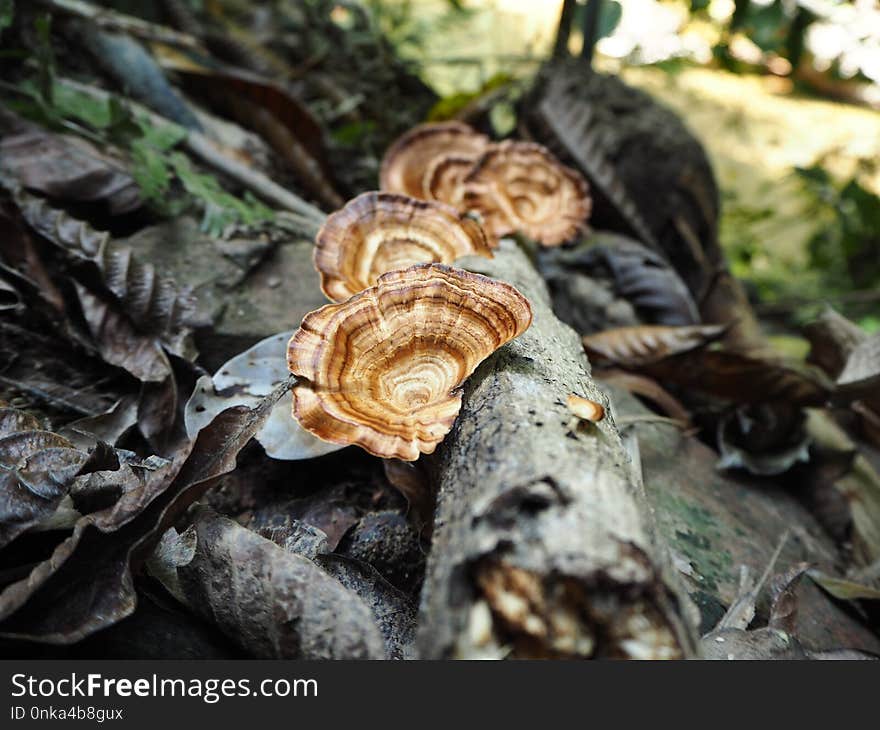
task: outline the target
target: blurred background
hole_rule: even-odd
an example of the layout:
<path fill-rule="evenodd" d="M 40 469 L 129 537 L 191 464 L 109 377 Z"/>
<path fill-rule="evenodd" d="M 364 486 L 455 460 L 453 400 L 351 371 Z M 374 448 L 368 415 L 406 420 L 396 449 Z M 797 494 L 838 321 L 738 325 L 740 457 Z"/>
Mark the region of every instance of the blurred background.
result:
<path fill-rule="evenodd" d="M 830 302 L 871 330 L 880 329 L 880 114 L 880 3 L 870 0 L 600 0 L 593 65 L 647 91 L 680 114 L 707 148 L 722 190 L 722 241 L 736 274 L 747 281 L 763 320 L 796 324 L 814 315 L 822 302 Z M 430 116 L 445 119 L 481 96 L 503 87 L 513 89 L 555 51 L 565 3 L 570 24 L 567 51 L 581 53 L 588 2 L 551 0 L 363 0 L 373 19 L 398 52 L 441 97 Z M 495 132 L 505 135 L 514 121 L 501 104 L 492 109 Z M 335 19 L 344 26 L 348 12 L 340 5 Z"/>

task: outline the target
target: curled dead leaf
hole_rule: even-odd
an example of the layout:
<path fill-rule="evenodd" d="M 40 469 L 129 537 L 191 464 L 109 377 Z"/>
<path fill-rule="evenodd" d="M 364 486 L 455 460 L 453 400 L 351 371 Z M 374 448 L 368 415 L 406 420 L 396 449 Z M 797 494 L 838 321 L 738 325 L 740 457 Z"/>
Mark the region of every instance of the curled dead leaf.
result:
<path fill-rule="evenodd" d="M 110 506 L 80 518 L 69 537 L 58 545 L 50 558 L 36 565 L 27 576 L 4 587 L 0 595 L 0 637 L 56 644 L 70 644 L 119 621 L 134 612 L 136 600 L 131 571 L 132 562 L 144 558 L 171 524 L 222 475 L 234 469 L 237 455 L 263 423 L 273 407 L 289 386 L 285 384 L 275 390 L 253 408 L 233 407 L 222 412 L 193 440 L 180 445 L 172 462 L 145 463 L 132 469 L 118 499 Z"/>
<path fill-rule="evenodd" d="M 632 369 L 638 369 L 658 362 L 667 358 L 700 349 L 717 340 L 724 334 L 726 327 L 722 325 L 695 325 L 678 327 L 655 325 L 641 325 L 607 330 L 583 336 L 582 341 L 588 355 L 602 363 Z"/>
<path fill-rule="evenodd" d="M 111 159 L 82 138 L 55 134 L 35 125 L 27 124 L 25 129 L 2 137 L 0 141 L 0 170 L 16 179 L 21 186 L 29 190 L 42 193 L 56 200 L 72 202 L 104 202 L 112 215 L 128 213 L 140 207 L 142 203 L 139 186 L 122 164 Z"/>
<path fill-rule="evenodd" d="M 192 330 L 208 323 L 198 311 L 195 299 L 188 288 L 178 286 L 174 281 L 158 272 L 152 264 L 140 262 L 131 249 L 116 246 L 108 233 L 95 230 L 87 223 L 72 217 L 64 211 L 53 208 L 44 200 L 18 190 L 15 200 L 22 215 L 31 228 L 75 259 L 89 261 L 96 267 L 104 285 L 141 332 L 156 335 L 170 352 L 184 358 L 194 359 L 196 353 L 191 341 Z"/>
<path fill-rule="evenodd" d="M 287 551 L 230 520 L 203 508 L 197 512 L 193 525 L 195 546 L 188 561 L 174 567 L 180 592 L 191 607 L 216 624 L 252 656 L 264 658 L 309 659 L 376 659 L 385 657 L 385 645 L 371 611 L 358 596 L 307 558 Z"/>
<path fill-rule="evenodd" d="M 185 407 L 185 425 L 189 437 L 193 438 L 222 411 L 232 406 L 252 407 L 290 377 L 286 364 L 286 348 L 293 331 L 288 331 L 266 338 L 222 365 L 213 376 L 202 376 L 197 382 L 193 392 Z M 300 426 L 298 422 L 290 417 L 293 403 L 290 392 L 283 395 L 255 436 L 270 458 L 282 460 L 298 460 L 316 457 L 341 449 L 341 445 L 321 441 Z"/>

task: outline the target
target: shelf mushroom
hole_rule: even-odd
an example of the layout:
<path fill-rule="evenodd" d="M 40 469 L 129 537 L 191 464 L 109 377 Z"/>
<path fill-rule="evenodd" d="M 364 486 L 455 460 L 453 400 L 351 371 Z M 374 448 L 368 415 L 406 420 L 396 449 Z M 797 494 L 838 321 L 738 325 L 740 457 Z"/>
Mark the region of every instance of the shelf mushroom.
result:
<path fill-rule="evenodd" d="M 434 201 L 425 201 L 390 193 L 370 192 L 359 195 L 329 217 L 317 236 L 314 257 L 315 266 L 320 274 L 322 291 L 333 301 L 342 301 L 374 284 L 382 274 L 420 263 L 451 263 L 464 255 L 492 256 L 489 242 L 478 223 L 460 214 L 453 207 Z"/>
<path fill-rule="evenodd" d="M 489 145 L 489 139 L 462 122 L 428 123 L 416 126 L 397 139 L 386 152 L 380 168 L 380 188 L 384 191 L 400 193 L 423 199 L 433 199 L 430 191 L 426 189 L 427 175 L 436 161 L 450 157 L 467 160 L 473 163 Z"/>
<path fill-rule="evenodd" d="M 463 207 L 480 213 L 486 232 L 492 237 L 499 237 L 519 231 L 546 246 L 560 245 L 573 237 L 585 222 L 591 210 L 591 201 L 588 184 L 580 173 L 563 165 L 543 146 L 527 142 L 507 141 L 489 147 L 465 178 Z"/>
<path fill-rule="evenodd" d="M 483 360 L 501 346 L 523 333 L 532 322 L 529 301 L 510 284 L 440 264 L 422 264 L 383 275 L 375 286 L 360 292 L 342 304 L 329 304 L 307 315 L 287 346 L 288 369 L 300 378 L 293 390 L 293 414 L 302 426 L 321 439 L 338 444 L 356 444 L 377 456 L 412 461 L 422 453 L 432 453 L 451 428 L 461 406 L 461 386 Z"/>
<path fill-rule="evenodd" d="M 435 159 L 426 169 L 423 181 L 423 188 L 427 199 L 438 200 L 454 206 L 460 210 L 463 208 L 465 188 L 464 181 L 474 166 L 476 160 L 472 158 L 459 156 L 446 156 Z"/>

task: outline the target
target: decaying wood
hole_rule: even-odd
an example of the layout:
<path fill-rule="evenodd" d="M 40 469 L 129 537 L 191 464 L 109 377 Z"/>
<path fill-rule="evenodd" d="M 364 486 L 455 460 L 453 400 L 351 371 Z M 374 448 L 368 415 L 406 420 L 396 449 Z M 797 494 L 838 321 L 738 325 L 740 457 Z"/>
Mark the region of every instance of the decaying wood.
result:
<path fill-rule="evenodd" d="M 493 260 L 462 259 L 467 268 L 512 283 L 529 298 L 534 313 L 532 328 L 484 362 L 465 387 L 463 406 L 456 425 L 437 453 L 431 466 L 439 491 L 432 546 L 422 598 L 418 646 L 422 657 L 536 656 L 541 657 L 680 657 L 692 654 L 694 632 L 688 603 L 676 586 L 663 545 L 657 542 L 644 493 L 631 476 L 632 472 L 612 418 L 581 426 L 565 405 L 570 393 L 608 405 L 593 381 L 577 335 L 553 315 L 545 286 L 525 255 L 505 240 Z"/>

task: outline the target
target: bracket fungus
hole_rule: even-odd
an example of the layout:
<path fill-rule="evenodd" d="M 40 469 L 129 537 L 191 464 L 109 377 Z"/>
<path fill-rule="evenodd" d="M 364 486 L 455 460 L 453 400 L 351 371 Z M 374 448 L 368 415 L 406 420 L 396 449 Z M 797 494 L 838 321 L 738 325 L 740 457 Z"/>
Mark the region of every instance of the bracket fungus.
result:
<path fill-rule="evenodd" d="M 560 245 L 573 237 L 585 222 L 590 214 L 592 203 L 587 182 L 580 173 L 562 164 L 544 146 L 526 142 L 507 141 L 492 146 L 482 155 L 464 180 L 464 208 L 478 212 L 489 235 L 495 237 L 521 232 L 546 246 Z"/>
<path fill-rule="evenodd" d="M 473 168 L 476 160 L 472 158 L 459 156 L 447 156 L 436 158 L 426 169 L 423 180 L 424 198 L 441 201 L 462 209 L 464 202 L 465 187 L 464 182 L 467 176 Z"/>
<path fill-rule="evenodd" d="M 531 308 L 527 299 L 508 283 L 440 264 L 421 264 L 383 275 L 376 285 L 339 304 L 329 304 L 307 315 L 288 344 L 288 369 L 300 379 L 294 387 L 293 415 L 305 429 L 324 440 L 340 444 L 357 444 L 375 456 L 413 461 L 422 453 L 432 453 L 450 430 L 461 407 L 461 385 L 489 354 L 524 332 L 531 324 Z"/>
<path fill-rule="evenodd" d="M 314 256 L 315 266 L 321 276 L 321 290 L 333 301 L 344 301 L 354 294 L 375 284 L 380 275 L 421 263 L 451 263 L 460 256 L 471 255 L 492 256 L 489 242 L 478 223 L 460 214 L 453 207 L 434 201 L 424 201 L 393 193 L 369 192 L 358 196 L 330 216 L 317 235 Z"/>
<path fill-rule="evenodd" d="M 440 123 L 428 123 L 416 126 L 397 139 L 388 149 L 383 159 L 380 171 L 380 186 L 383 191 L 400 193 L 423 199 L 431 199 L 431 195 L 425 186 L 427 173 L 436 161 L 450 157 L 466 159 L 473 163 L 489 145 L 489 139 L 461 122 L 452 121 Z"/>

